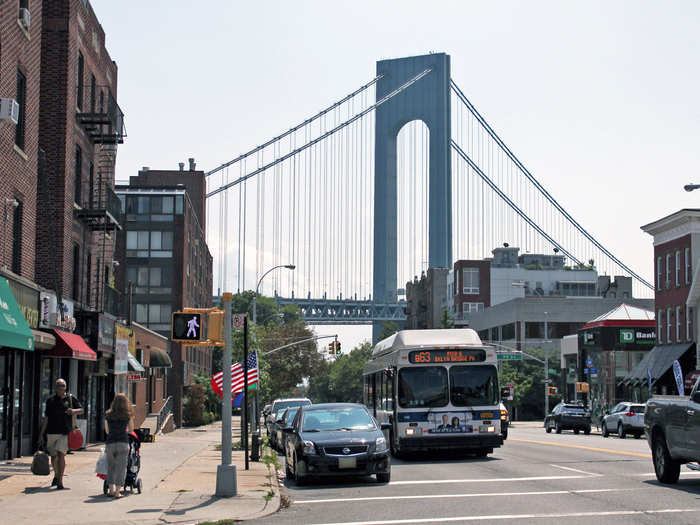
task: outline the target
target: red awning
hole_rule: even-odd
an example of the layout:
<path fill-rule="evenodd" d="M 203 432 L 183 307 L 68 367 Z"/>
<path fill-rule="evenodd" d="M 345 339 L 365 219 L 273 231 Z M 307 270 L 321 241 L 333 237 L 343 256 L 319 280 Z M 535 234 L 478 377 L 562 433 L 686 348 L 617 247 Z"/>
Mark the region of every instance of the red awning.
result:
<path fill-rule="evenodd" d="M 71 358 L 80 360 L 97 361 L 97 355 L 85 342 L 79 335 L 55 329 L 51 332 L 55 335 L 56 341 L 55 347 L 50 350 L 43 351 L 42 355 L 46 356 L 63 357 Z"/>

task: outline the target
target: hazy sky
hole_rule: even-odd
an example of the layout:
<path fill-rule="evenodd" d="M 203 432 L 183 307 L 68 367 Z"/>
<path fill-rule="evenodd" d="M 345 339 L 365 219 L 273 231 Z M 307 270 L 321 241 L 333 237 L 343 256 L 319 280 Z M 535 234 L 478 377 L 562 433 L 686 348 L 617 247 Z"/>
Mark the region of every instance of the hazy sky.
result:
<path fill-rule="evenodd" d="M 266 2 L 90 0 L 106 32 L 107 48 L 119 67 L 118 101 L 125 113 L 128 136 L 118 155 L 117 179 L 125 180 L 142 166 L 177 170 L 177 163 L 195 156 L 198 168 L 208 170 L 279 133 L 373 78 L 376 60 L 444 50 L 451 55 L 453 79 L 526 166 L 583 226 L 635 270 L 652 281 L 652 241 L 639 227 L 683 207 L 700 207 L 700 191 L 686 194 L 681 187 L 690 181 L 700 182 L 700 109 L 696 100 L 700 89 L 700 2 L 594 1 L 391 2 L 273 1 Z M 351 348 L 358 331 L 352 330 L 342 348 Z"/>

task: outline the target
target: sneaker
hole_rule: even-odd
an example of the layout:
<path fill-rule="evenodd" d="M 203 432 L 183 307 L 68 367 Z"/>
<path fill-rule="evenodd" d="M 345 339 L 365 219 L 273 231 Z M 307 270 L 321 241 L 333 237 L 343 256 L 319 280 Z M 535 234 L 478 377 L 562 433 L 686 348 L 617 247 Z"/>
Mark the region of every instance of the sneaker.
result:
<path fill-rule="evenodd" d="M 64 485 L 61 483 L 57 483 L 57 490 L 61 490 L 64 489 Z"/>
<path fill-rule="evenodd" d="M 58 484 L 57 479 L 55 476 L 52 481 L 51 486 L 56 486 Z"/>

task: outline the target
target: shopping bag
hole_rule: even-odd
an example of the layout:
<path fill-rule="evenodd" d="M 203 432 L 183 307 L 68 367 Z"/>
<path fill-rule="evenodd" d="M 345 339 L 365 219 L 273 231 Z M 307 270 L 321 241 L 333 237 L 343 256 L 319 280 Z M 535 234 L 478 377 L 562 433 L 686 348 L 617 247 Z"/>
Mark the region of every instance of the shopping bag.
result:
<path fill-rule="evenodd" d="M 35 475 L 46 475 L 50 474 L 49 456 L 46 452 L 39 450 L 34 455 L 31 466 L 31 472 Z"/>
<path fill-rule="evenodd" d="M 98 476 L 103 475 L 101 476 L 106 476 L 107 472 L 107 462 L 105 450 L 103 449 L 100 455 L 97 460 L 95 468 L 95 472 Z"/>
<path fill-rule="evenodd" d="M 83 437 L 82 432 L 78 429 L 73 429 L 68 435 L 68 446 L 70 450 L 77 450 L 81 448 L 83 444 Z"/>

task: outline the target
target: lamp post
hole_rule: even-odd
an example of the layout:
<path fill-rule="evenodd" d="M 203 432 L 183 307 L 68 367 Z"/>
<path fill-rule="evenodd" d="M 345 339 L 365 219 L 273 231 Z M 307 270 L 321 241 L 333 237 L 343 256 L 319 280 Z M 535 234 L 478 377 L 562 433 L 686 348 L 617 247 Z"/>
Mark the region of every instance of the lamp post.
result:
<path fill-rule="evenodd" d="M 691 183 L 684 186 L 684 190 L 688 192 L 691 192 L 699 188 L 700 188 L 700 184 L 695 184 Z"/>
<path fill-rule="evenodd" d="M 291 270 L 293 270 L 297 267 L 291 263 L 286 265 L 279 265 L 271 268 L 263 274 L 257 283 L 253 300 L 253 324 L 257 326 L 257 296 L 259 292 L 259 288 L 264 278 L 273 271 L 280 268 L 285 268 Z M 251 432 L 256 432 L 259 418 L 258 409 L 258 389 L 256 387 L 254 401 L 254 417 L 251 423 Z"/>
<path fill-rule="evenodd" d="M 545 418 L 549 411 L 549 379 L 548 356 L 548 348 L 543 345 L 544 352 L 545 356 L 544 363 L 545 391 Z M 543 294 L 538 294 L 536 290 L 535 291 L 534 296 L 538 297 L 542 304 L 544 316 L 544 338 L 543 342 L 545 345 L 548 341 L 548 312 L 544 310 L 545 306 L 543 299 Z M 519 282 L 512 282 L 512 286 L 524 288 L 526 284 L 521 281 Z"/>

